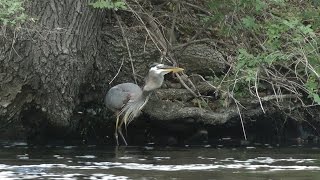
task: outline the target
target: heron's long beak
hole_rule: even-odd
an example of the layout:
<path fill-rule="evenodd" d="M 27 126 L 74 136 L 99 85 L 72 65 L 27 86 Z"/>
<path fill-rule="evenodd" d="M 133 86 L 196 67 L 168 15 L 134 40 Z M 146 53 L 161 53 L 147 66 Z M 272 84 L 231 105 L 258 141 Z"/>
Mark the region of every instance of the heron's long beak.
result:
<path fill-rule="evenodd" d="M 167 66 L 163 68 L 162 69 L 167 72 L 171 72 L 175 73 L 183 71 L 184 69 L 183 68 L 168 66 Z"/>

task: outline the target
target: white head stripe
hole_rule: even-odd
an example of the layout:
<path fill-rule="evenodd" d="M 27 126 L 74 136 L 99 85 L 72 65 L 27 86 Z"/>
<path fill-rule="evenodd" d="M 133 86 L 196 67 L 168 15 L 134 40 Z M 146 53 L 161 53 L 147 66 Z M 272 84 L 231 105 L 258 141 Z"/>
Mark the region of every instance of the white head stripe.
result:
<path fill-rule="evenodd" d="M 151 70 L 148 71 L 152 71 L 157 74 L 160 74 L 165 71 L 162 69 L 157 68 L 163 66 L 163 64 L 159 64 L 155 66 L 149 69 Z"/>

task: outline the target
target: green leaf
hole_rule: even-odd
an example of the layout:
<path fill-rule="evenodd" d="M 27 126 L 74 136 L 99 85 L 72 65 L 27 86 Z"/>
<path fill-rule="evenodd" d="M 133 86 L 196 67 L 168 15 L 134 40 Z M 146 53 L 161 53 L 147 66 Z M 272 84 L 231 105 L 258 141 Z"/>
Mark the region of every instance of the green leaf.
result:
<path fill-rule="evenodd" d="M 245 25 L 243 26 L 249 29 L 256 29 L 257 25 L 255 22 L 255 18 L 254 18 L 250 16 L 245 16 L 247 17 L 240 19 L 242 20 L 242 24 Z"/>
<path fill-rule="evenodd" d="M 316 103 L 320 105 L 320 99 L 319 95 L 314 93 L 313 95 L 313 99 Z"/>
<path fill-rule="evenodd" d="M 301 25 L 300 27 L 299 25 L 299 30 L 305 35 L 315 36 L 315 34 L 312 28 L 311 29 L 311 25 L 308 25 L 304 26 L 306 25 Z"/>
<path fill-rule="evenodd" d="M 98 0 L 92 3 L 89 3 L 89 6 L 90 4 L 93 8 L 106 9 L 112 9 L 116 10 L 120 9 L 124 10 L 128 8 L 127 7 L 124 1 L 123 0 L 119 0 L 115 2 L 114 2 L 110 0 Z"/>
<path fill-rule="evenodd" d="M 267 8 L 267 4 L 264 2 L 260 0 L 256 0 L 255 5 L 255 10 L 259 12 L 260 11 L 265 10 L 263 9 Z"/>
<path fill-rule="evenodd" d="M 119 9 L 126 10 L 127 8 L 126 3 L 122 1 L 117 1 L 119 2 L 115 2 L 114 5 L 115 7 Z"/>

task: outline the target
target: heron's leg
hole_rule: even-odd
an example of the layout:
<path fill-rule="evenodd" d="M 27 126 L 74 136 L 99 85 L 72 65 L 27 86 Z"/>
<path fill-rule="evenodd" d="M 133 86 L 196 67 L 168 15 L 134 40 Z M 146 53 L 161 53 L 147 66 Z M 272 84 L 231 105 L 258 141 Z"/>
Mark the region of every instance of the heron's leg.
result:
<path fill-rule="evenodd" d="M 119 133 L 122 139 L 126 146 L 128 145 L 124 136 L 123 135 L 122 130 L 122 126 L 124 121 L 122 120 L 119 125 L 118 129 L 118 133 Z"/>
<path fill-rule="evenodd" d="M 114 134 L 117 144 L 117 146 L 119 146 L 118 135 L 118 129 L 119 117 L 119 113 L 116 113 L 116 119 L 115 130 L 115 134 Z"/>

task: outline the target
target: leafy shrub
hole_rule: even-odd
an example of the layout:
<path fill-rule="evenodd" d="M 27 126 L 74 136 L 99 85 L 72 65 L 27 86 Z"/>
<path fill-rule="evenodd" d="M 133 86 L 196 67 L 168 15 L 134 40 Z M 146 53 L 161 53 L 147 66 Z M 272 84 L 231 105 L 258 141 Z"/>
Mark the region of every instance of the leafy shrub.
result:
<path fill-rule="evenodd" d="M 291 93 L 295 94 L 299 97 L 306 93 L 315 103 L 320 105 L 319 91 L 320 58 L 319 54 L 320 10 L 318 6 L 312 1 L 303 1 L 305 2 L 290 0 L 233 0 L 229 1 L 221 0 L 211 0 L 208 5 L 214 17 L 207 17 L 204 23 L 221 24 L 217 28 L 218 38 L 225 39 L 232 39 L 235 43 L 236 49 L 234 49 L 236 56 L 234 60 L 233 72 L 229 74 L 229 79 L 238 79 L 232 83 L 227 81 L 234 91 L 236 86 L 240 86 L 247 85 L 251 94 L 258 95 L 255 90 L 263 91 L 269 89 L 273 89 L 273 93 Z M 243 94 L 242 92 L 236 91 L 234 93 Z"/>
<path fill-rule="evenodd" d="M 24 12 L 25 10 L 23 6 L 24 1 L 22 0 L 0 0 L 0 24 L 5 26 L 9 25 L 13 26 L 19 23 L 21 23 L 25 21 L 27 17 L 27 16 Z"/>
<path fill-rule="evenodd" d="M 115 0 L 117 1 L 111 0 L 97 0 L 94 2 L 88 4 L 95 8 L 104 9 L 123 10 L 127 9 L 126 3 L 122 0 Z"/>

